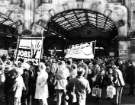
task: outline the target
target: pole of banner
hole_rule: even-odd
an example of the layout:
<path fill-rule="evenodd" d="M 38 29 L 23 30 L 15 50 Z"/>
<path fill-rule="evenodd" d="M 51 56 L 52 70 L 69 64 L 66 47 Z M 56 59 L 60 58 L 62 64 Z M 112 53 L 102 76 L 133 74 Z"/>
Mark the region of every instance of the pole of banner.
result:
<path fill-rule="evenodd" d="M 40 63 L 41 59 L 42 57 L 43 59 L 44 48 L 43 50 L 44 40 L 44 34 L 43 36 L 44 30 L 42 34 L 41 33 L 42 37 L 42 44 L 41 49 L 41 53 L 39 61 Z"/>
<path fill-rule="evenodd" d="M 96 48 L 95 50 L 96 44 L 96 39 L 94 42 L 94 54 L 95 56 L 95 52 Z"/>
<path fill-rule="evenodd" d="M 32 38 L 30 38 L 31 47 L 30 51 L 31 49 L 31 55 L 29 59 L 32 59 L 32 57 L 34 53 L 34 46 L 32 44 Z"/>
<path fill-rule="evenodd" d="M 17 42 L 17 46 L 16 51 L 14 55 L 15 55 L 15 59 L 17 60 L 17 58 L 19 50 L 20 38 L 20 36 L 18 36 Z"/>

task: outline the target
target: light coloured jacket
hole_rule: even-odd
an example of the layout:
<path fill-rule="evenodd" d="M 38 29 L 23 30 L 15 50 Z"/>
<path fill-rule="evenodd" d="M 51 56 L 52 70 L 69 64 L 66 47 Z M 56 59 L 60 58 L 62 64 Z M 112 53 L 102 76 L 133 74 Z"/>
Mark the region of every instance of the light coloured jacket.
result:
<path fill-rule="evenodd" d="M 56 84 L 55 89 L 66 89 L 67 81 L 67 77 L 69 77 L 69 72 L 68 68 L 64 65 L 60 65 L 62 66 L 59 66 L 57 71 L 56 74 Z"/>
<path fill-rule="evenodd" d="M 43 71 L 45 72 L 38 72 L 38 74 L 36 84 L 35 98 L 36 99 L 44 99 L 48 98 L 48 86 L 47 82 L 48 76 L 47 72 Z"/>
<path fill-rule="evenodd" d="M 118 69 L 115 69 L 117 73 L 117 81 L 116 81 L 118 86 L 125 86 L 125 83 L 122 72 L 117 68 Z"/>
<path fill-rule="evenodd" d="M 19 75 L 15 80 L 15 84 L 13 86 L 13 90 L 15 93 L 14 97 L 17 98 L 21 98 L 23 89 L 26 90 L 26 89 L 23 79 L 21 75 Z"/>

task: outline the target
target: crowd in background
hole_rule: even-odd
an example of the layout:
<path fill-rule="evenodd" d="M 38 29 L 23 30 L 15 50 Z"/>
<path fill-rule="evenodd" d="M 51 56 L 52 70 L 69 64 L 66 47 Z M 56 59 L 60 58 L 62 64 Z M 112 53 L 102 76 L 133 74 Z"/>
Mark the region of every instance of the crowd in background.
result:
<path fill-rule="evenodd" d="M 112 57 L 105 57 L 92 59 L 88 60 L 84 60 L 68 58 L 69 59 L 61 58 L 56 58 L 46 57 L 37 64 L 31 61 L 25 61 L 21 58 L 16 61 L 12 58 L 6 58 L 6 56 L 2 56 L 0 63 L 0 85 L 3 86 L 6 105 L 34 105 L 34 103 L 41 105 L 48 105 L 48 98 L 52 98 L 56 103 L 56 105 L 86 105 L 86 99 L 89 94 L 99 100 L 110 98 L 110 99 L 115 98 L 114 104 L 121 105 L 121 100 L 123 88 L 127 83 L 129 86 L 129 95 L 134 95 L 134 78 L 135 67 L 133 62 L 129 61 L 120 60 L 116 58 Z"/>

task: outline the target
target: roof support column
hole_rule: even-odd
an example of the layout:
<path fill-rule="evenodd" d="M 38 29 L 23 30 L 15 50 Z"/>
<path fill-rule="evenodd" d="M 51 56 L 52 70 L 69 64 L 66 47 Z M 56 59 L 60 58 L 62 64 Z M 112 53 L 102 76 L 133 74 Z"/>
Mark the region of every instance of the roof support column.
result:
<path fill-rule="evenodd" d="M 34 17 L 34 8 L 35 2 L 34 4 L 35 0 L 24 0 L 25 5 L 24 18 L 24 22 L 25 20 L 24 25 L 26 30 L 31 30 L 31 24 L 33 23 Z"/>

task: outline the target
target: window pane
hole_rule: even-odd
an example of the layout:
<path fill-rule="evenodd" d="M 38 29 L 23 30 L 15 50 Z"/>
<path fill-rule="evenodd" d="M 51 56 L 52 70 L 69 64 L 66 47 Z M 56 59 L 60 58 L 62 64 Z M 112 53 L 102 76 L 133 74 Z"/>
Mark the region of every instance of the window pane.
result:
<path fill-rule="evenodd" d="M 52 3 L 52 0 L 41 0 L 42 3 Z"/>

